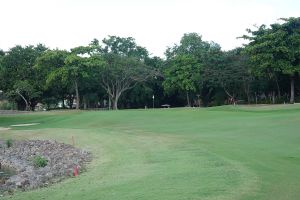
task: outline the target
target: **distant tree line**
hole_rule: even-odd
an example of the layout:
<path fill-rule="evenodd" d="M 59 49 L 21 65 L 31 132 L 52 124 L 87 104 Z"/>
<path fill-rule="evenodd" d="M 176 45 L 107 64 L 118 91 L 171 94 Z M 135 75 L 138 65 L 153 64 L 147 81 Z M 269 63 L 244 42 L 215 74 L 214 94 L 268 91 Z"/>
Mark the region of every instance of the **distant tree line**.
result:
<path fill-rule="evenodd" d="M 151 56 L 146 48 L 137 45 L 134 39 L 130 37 L 126 38 L 111 36 L 100 41 L 95 39 L 88 45 L 74 48 L 69 51 L 57 49 L 50 49 L 41 44 L 34 46 L 16 46 L 5 52 L 0 49 L 0 94 L 10 101 L 15 103 L 20 110 L 33 110 L 39 102 L 49 109 L 56 108 L 60 102 L 62 108 L 74 108 L 79 109 L 100 108 L 111 109 L 152 107 L 153 100 L 155 108 L 167 103 L 173 107 L 186 106 L 212 106 L 228 104 L 293 103 L 299 100 L 300 84 L 299 78 L 300 64 L 300 18 L 287 18 L 269 26 L 261 25 L 254 30 L 248 29 L 248 34 L 240 37 L 250 41 L 246 46 L 227 51 L 223 51 L 218 43 L 203 41 L 201 36 L 196 33 L 187 33 L 181 38 L 180 43 L 168 48 L 165 52 L 165 58 Z"/>

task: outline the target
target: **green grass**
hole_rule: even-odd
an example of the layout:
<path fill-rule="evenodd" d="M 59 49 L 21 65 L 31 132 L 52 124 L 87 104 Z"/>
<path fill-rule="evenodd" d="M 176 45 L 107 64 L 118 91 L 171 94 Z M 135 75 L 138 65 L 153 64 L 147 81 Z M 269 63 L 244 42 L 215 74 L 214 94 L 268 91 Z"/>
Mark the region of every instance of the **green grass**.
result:
<path fill-rule="evenodd" d="M 175 200 L 213 200 L 222 199 L 226 200 L 245 199 L 277 200 L 300 199 L 300 105 L 288 105 L 290 106 L 248 107 L 234 107 L 228 106 L 204 109 L 181 109 L 137 110 L 86 112 L 54 112 L 7 116 L 0 116 L 0 127 L 8 127 L 13 124 L 24 123 L 40 123 L 39 125 L 28 127 L 15 127 L 10 130 L 0 132 L 0 139 L 53 139 L 70 144 L 74 135 L 76 146 L 91 151 L 94 157 L 92 162 L 88 167 L 88 171 L 75 178 L 68 179 L 60 183 L 49 187 L 23 193 L 16 193 L 11 199 L 25 199 L 38 200 L 43 199 L 60 200 L 64 199 L 77 200 L 85 199 L 118 200 Z"/>

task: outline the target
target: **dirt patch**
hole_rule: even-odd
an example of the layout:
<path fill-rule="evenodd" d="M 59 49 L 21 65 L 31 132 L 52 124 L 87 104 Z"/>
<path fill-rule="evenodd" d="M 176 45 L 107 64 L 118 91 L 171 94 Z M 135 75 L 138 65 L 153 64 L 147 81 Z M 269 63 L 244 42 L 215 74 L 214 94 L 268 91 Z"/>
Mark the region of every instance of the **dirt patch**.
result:
<path fill-rule="evenodd" d="M 74 169 L 78 169 L 79 173 L 85 171 L 85 166 L 91 159 L 91 154 L 88 152 L 74 147 L 70 145 L 47 140 L 46 141 L 40 140 L 18 141 L 13 141 L 12 147 L 7 148 L 4 141 L 0 141 L 0 165 L 14 170 L 16 175 L 10 177 L 2 183 L 0 183 L 0 193 L 8 194 L 18 189 L 21 190 L 27 190 L 47 186 L 62 180 L 62 179 L 73 176 Z M 38 167 L 34 165 L 34 158 L 38 156 L 47 160 L 47 165 L 44 167 Z"/>

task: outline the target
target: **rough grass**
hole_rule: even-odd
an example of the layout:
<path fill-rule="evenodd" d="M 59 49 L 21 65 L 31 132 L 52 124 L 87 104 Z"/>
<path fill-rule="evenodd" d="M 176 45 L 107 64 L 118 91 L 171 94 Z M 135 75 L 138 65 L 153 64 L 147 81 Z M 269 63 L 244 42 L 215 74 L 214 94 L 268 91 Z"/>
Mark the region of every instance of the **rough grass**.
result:
<path fill-rule="evenodd" d="M 0 138 L 5 139 L 53 139 L 67 143 L 72 143 L 72 135 L 75 139 L 75 145 L 91 151 L 95 157 L 89 166 L 88 172 L 53 186 L 23 193 L 17 193 L 11 199 L 66 199 L 79 200 L 83 199 L 122 200 L 146 199 L 153 200 L 192 200 L 196 199 L 213 200 L 223 199 L 227 200 L 242 199 L 299 199 L 300 181 L 300 105 L 289 105 L 289 106 L 257 107 L 233 107 L 229 106 L 204 109 L 172 109 L 150 110 L 137 110 L 86 112 L 54 112 L 7 116 L 0 116 L 0 127 L 8 127 L 13 124 L 32 123 L 40 123 L 39 125 L 28 127 L 10 127 L 13 129 L 0 131 Z"/>

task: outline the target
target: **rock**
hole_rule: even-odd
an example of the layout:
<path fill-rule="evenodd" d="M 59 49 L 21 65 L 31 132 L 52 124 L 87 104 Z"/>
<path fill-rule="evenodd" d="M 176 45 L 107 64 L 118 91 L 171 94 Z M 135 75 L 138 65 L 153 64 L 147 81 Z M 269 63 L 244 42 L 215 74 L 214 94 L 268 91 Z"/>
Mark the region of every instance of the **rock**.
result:
<path fill-rule="evenodd" d="M 12 169 L 16 172 L 16 175 L 12 176 L 4 183 L 0 183 L 0 190 L 5 191 L 12 191 L 18 188 L 25 190 L 32 189 L 49 185 L 51 183 L 56 182 L 71 175 L 75 166 L 78 166 L 81 171 L 84 170 L 84 166 L 91 160 L 91 155 L 89 152 L 81 150 L 70 145 L 47 140 L 30 140 L 26 141 L 14 141 L 12 147 L 8 148 L 0 148 L 0 161 L 1 165 Z M 43 168 L 36 168 L 33 164 L 33 158 L 36 156 L 40 156 L 48 160 L 47 166 Z M 5 142 L 0 140 L 0 145 Z"/>

